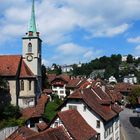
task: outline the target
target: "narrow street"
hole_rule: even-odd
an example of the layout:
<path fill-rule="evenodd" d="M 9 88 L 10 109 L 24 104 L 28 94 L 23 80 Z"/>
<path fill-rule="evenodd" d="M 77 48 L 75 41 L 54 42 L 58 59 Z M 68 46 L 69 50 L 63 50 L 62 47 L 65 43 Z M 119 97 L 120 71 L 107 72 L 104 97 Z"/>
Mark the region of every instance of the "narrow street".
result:
<path fill-rule="evenodd" d="M 131 109 L 124 108 L 124 112 L 123 110 L 120 114 L 121 132 L 122 135 L 123 139 L 124 140 L 140 140 L 140 117 L 136 114 L 138 113 L 133 113 L 133 110 Z"/>

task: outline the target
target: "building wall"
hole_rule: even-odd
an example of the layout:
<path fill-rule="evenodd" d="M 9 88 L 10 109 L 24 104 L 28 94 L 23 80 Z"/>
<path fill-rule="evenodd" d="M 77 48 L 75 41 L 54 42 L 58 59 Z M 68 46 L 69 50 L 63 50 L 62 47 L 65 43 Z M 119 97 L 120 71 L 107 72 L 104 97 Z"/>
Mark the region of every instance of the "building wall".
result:
<path fill-rule="evenodd" d="M 30 78 L 29 80 L 27 79 L 22 80 L 24 81 L 24 90 L 22 90 L 20 89 L 18 102 L 20 107 L 25 108 L 30 106 L 34 106 L 35 104 L 35 81 L 33 80 L 31 80 L 31 91 L 29 88 L 29 82 Z M 21 85 L 21 81 L 20 79 L 20 83 Z"/>
<path fill-rule="evenodd" d="M 26 63 L 33 73 L 38 76 L 41 76 L 41 41 L 40 43 L 39 39 L 35 38 L 34 39 L 30 39 L 27 37 L 28 38 L 24 38 L 23 41 L 23 48 L 22 53 Z M 31 43 L 32 43 L 32 53 L 31 53 L 33 57 L 33 60 L 32 61 L 28 61 L 27 58 L 28 53 L 29 55 L 28 50 L 28 44 Z"/>
<path fill-rule="evenodd" d="M 10 90 L 11 98 L 11 104 L 16 105 L 16 98 L 17 100 L 16 91 L 17 87 L 16 84 L 16 80 L 8 80 Z"/>
<path fill-rule="evenodd" d="M 119 131 L 119 127 L 117 130 L 117 132 L 115 129 L 113 124 L 115 123 L 115 120 L 113 120 L 105 124 L 98 114 L 97 114 L 89 109 L 86 105 L 86 108 L 84 103 L 81 102 L 83 101 L 74 101 L 70 100 L 72 101 L 68 101 L 65 107 L 63 107 L 61 111 L 64 111 L 69 109 L 72 108 L 72 106 L 76 106 L 77 111 L 81 114 L 81 115 L 86 121 L 89 125 L 99 133 L 100 133 L 100 140 L 111 140 L 112 137 L 112 140 L 113 140 L 113 136 L 114 136 L 114 140 L 116 140 L 114 134 Z M 105 139 L 105 130 L 110 129 L 112 129 L 109 127 L 112 127 L 114 131 L 112 133 L 108 134 L 108 135 Z M 100 121 L 100 128 L 97 127 L 97 121 Z M 74 109 L 75 107 L 73 107 Z"/>
<path fill-rule="evenodd" d="M 59 98 L 64 99 L 66 96 L 66 87 L 65 89 L 66 85 L 63 86 L 52 86 L 53 93 L 59 96 Z"/>

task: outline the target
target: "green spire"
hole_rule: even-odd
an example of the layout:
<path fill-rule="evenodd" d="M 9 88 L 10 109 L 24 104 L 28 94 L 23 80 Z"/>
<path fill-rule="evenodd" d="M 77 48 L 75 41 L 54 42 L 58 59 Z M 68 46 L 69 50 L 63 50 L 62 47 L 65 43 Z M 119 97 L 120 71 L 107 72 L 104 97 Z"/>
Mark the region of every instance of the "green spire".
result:
<path fill-rule="evenodd" d="M 34 0 L 32 2 L 32 7 L 31 16 L 29 24 L 28 31 L 31 32 L 36 33 L 37 31 L 36 26 L 35 15 L 34 4 Z"/>

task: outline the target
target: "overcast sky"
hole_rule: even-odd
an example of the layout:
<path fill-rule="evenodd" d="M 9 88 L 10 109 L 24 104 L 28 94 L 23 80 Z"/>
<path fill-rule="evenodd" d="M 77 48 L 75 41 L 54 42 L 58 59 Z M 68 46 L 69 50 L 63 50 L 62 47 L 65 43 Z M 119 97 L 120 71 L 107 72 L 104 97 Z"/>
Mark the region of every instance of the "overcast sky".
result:
<path fill-rule="evenodd" d="M 109 56 L 112 54 L 117 54 L 119 53 L 123 55 L 130 54 L 138 56 L 140 55 L 140 0 L 35 0 L 35 7 L 36 15 L 37 29 L 40 33 L 43 41 L 42 50 L 43 62 L 47 65 L 51 65 L 52 63 L 63 64 L 70 64 L 82 62 L 88 62 L 93 59 L 105 55 Z M 22 42 L 21 38 L 24 36 L 27 31 L 30 17 L 31 13 L 31 4 L 32 0 L 0 0 L 0 54 L 22 54 Z"/>

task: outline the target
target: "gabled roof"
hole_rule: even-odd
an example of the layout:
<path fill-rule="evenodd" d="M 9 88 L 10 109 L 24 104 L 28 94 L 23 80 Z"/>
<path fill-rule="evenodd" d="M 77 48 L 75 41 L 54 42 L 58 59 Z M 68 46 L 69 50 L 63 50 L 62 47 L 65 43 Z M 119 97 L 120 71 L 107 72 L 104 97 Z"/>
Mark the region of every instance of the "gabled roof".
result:
<path fill-rule="evenodd" d="M 30 69 L 26 64 L 23 59 L 22 59 L 20 71 L 20 78 L 24 78 L 24 77 L 28 78 L 31 77 L 35 77 L 31 70 Z"/>
<path fill-rule="evenodd" d="M 102 100 L 99 96 L 97 92 L 96 94 L 92 88 L 86 88 L 88 89 L 77 90 L 69 96 L 68 95 L 68 100 L 73 99 L 80 99 L 84 101 L 84 102 L 92 111 L 97 113 L 103 120 L 108 121 L 117 115 L 116 111 L 112 110 L 111 107 L 111 102 L 108 102 L 108 100 Z"/>
<path fill-rule="evenodd" d="M 26 138 L 32 135 L 38 134 L 38 133 L 32 130 L 27 127 L 23 127 L 25 126 L 18 128 L 15 132 L 10 135 L 6 140 L 26 140 Z"/>
<path fill-rule="evenodd" d="M 30 107 L 26 108 L 21 111 L 22 115 L 22 119 L 23 118 L 26 120 L 31 119 L 29 118 L 42 117 L 43 114 L 45 109 L 45 105 L 47 102 L 49 98 L 47 95 L 41 95 L 41 96 L 38 100 L 38 102 L 36 106 L 34 107 Z"/>
<path fill-rule="evenodd" d="M 78 111 L 74 110 L 69 110 L 61 112 L 60 113 L 59 111 L 58 116 L 69 133 L 73 139 L 78 140 L 88 140 L 94 137 L 96 137 L 94 136 L 98 133 L 90 126 L 89 126 L 82 116 L 80 115 Z"/>
<path fill-rule="evenodd" d="M 68 88 L 74 88 L 78 87 L 78 86 L 82 80 L 78 78 L 74 79 L 69 80 L 68 84 L 65 86 Z"/>
<path fill-rule="evenodd" d="M 19 76 L 21 78 L 25 78 L 34 77 L 34 75 L 30 69 L 26 64 L 22 58 L 22 56 L 20 55 L 3 55 L 1 56 L 0 57 L 0 76 L 9 77 L 14 77 Z"/>
<path fill-rule="evenodd" d="M 64 127 L 58 127 L 56 128 L 50 128 L 40 133 L 33 136 L 27 138 L 26 140 L 70 140 L 70 139 L 66 132 L 63 128 Z"/>
<path fill-rule="evenodd" d="M 1 55 L 0 58 L 0 76 L 16 76 L 19 68 L 20 62 L 22 58 L 22 56 L 18 55 Z"/>

